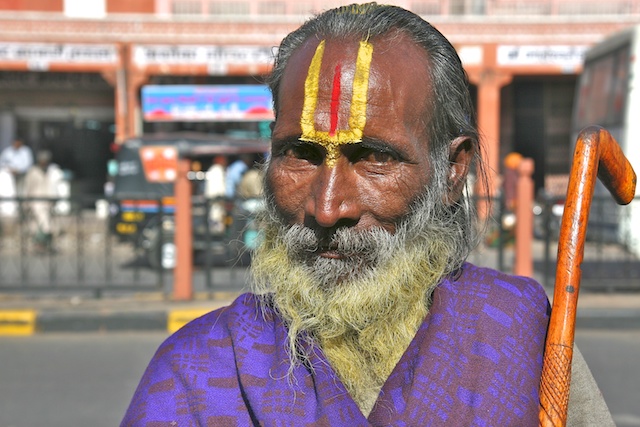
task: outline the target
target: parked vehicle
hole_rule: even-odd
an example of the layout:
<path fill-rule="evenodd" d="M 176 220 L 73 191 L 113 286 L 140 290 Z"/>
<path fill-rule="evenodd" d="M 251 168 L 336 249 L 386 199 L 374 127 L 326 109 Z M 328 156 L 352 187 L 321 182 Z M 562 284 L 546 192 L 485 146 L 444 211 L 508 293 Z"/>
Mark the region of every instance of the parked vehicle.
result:
<path fill-rule="evenodd" d="M 233 260 L 242 254 L 253 233 L 250 229 L 245 239 L 244 233 L 255 211 L 255 203 L 251 205 L 240 199 L 229 199 L 223 196 L 211 198 L 204 194 L 207 171 L 216 156 L 224 156 L 231 160 L 241 155 L 252 154 L 257 158 L 266 155 L 270 145 L 265 139 L 242 139 L 215 134 L 177 133 L 148 135 L 132 138 L 121 144 L 116 154 L 117 170 L 113 182 L 113 193 L 110 199 L 110 230 L 122 240 L 131 242 L 153 268 L 173 268 L 176 257 L 174 242 L 175 213 L 174 185 L 176 176 L 178 158 L 189 158 L 192 166 L 189 176 L 192 183 L 193 237 L 194 259 L 201 259 L 203 255 Z M 223 208 L 225 213 L 222 226 L 218 223 L 214 224 L 211 212 L 214 205 Z"/>
<path fill-rule="evenodd" d="M 585 55 L 583 70 L 578 80 L 573 110 L 572 127 L 573 142 L 584 127 L 595 124 L 605 127 L 617 141 L 636 172 L 640 169 L 640 122 L 638 118 L 640 111 L 640 93 L 637 89 L 640 79 L 640 25 L 636 25 L 609 36 L 590 48 Z M 640 256 L 640 229 L 637 225 L 640 220 L 640 209 L 638 204 L 622 208 L 612 199 L 602 183 L 598 182 L 594 190 L 594 200 L 589 218 L 588 233 L 600 235 L 595 239 L 621 244 L 637 256 Z M 640 197 L 640 185 L 636 190 L 636 197 Z"/>

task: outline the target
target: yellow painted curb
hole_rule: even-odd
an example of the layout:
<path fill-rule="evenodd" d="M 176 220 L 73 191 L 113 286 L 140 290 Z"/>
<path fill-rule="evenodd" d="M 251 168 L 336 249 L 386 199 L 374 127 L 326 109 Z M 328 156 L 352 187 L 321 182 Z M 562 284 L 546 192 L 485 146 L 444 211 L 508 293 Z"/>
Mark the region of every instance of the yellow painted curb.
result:
<path fill-rule="evenodd" d="M 35 334 L 36 312 L 33 310 L 0 310 L 0 336 L 15 336 L 20 335 L 22 336 Z"/>
<path fill-rule="evenodd" d="M 168 315 L 167 327 L 168 333 L 173 333 L 192 320 L 197 318 L 213 310 L 213 308 L 198 308 L 196 309 L 189 309 L 171 310 Z"/>

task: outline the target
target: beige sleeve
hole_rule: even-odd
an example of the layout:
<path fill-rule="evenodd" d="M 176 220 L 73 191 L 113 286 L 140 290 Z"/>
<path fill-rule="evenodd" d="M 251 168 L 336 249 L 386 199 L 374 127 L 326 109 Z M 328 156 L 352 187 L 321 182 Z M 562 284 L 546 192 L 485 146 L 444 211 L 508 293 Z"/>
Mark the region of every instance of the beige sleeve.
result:
<path fill-rule="evenodd" d="M 581 353 L 578 348 L 574 345 L 569 404 L 567 422 L 567 427 L 590 427 L 594 426 L 603 427 L 616 427 L 613 419 L 595 380 Z"/>

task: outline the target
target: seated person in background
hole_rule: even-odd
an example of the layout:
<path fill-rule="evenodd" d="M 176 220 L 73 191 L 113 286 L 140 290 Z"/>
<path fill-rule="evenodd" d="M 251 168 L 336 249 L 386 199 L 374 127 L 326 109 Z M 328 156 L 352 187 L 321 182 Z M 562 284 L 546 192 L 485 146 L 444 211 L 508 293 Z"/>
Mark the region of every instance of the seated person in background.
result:
<path fill-rule="evenodd" d="M 126 426 L 177 425 L 249 426 L 426 426 L 538 426 L 538 392 L 549 307 L 543 288 L 531 278 L 511 276 L 464 262 L 477 241 L 473 206 L 465 191 L 467 174 L 475 161 L 480 178 L 484 172 L 474 111 L 462 65 L 451 43 L 420 17 L 401 8 L 369 4 L 339 7 L 317 16 L 283 39 L 270 82 L 276 115 L 272 136 L 272 150 L 265 176 L 265 210 L 262 215 L 262 237 L 252 259 L 253 292 L 241 296 L 228 307 L 210 313 L 188 324 L 164 342 L 148 366 L 121 425 Z M 613 425 L 607 409 L 584 363 L 578 364 L 579 396 L 572 396 L 570 415 L 572 425 Z"/>
<path fill-rule="evenodd" d="M 219 199 L 212 201 L 209 216 L 212 223 L 213 232 L 222 233 L 225 229 L 226 225 L 225 223 L 227 214 L 224 200 L 221 199 L 225 197 L 226 190 L 225 177 L 225 170 L 227 166 L 227 157 L 222 155 L 216 155 L 211 166 L 206 173 L 205 187 L 204 194 L 209 199 Z"/>
<path fill-rule="evenodd" d="M 226 197 L 231 198 L 237 197 L 236 196 L 237 187 L 243 176 L 246 171 L 253 166 L 253 159 L 251 155 L 243 154 L 240 158 L 234 161 L 227 167 L 225 177 Z"/>
<path fill-rule="evenodd" d="M 37 153 L 36 164 L 29 169 L 25 177 L 24 184 L 24 196 L 30 198 L 34 198 L 28 204 L 32 219 L 32 228 L 36 249 L 40 251 L 52 249 L 52 240 L 53 236 L 52 227 L 52 212 L 53 202 L 45 199 L 56 197 L 55 187 L 58 167 L 51 164 L 51 152 L 44 150 Z"/>
<path fill-rule="evenodd" d="M 262 171 L 259 167 L 255 166 L 246 171 L 239 182 L 237 189 L 237 193 L 240 198 L 247 199 L 253 199 L 261 197 L 263 192 L 263 179 L 264 179 Z"/>

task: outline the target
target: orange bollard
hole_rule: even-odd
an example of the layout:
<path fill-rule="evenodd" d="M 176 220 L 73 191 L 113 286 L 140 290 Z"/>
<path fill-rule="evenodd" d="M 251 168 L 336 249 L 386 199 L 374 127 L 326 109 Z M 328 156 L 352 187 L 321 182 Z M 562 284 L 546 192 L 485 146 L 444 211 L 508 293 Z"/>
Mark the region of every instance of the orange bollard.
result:
<path fill-rule="evenodd" d="M 528 157 L 521 160 L 518 169 L 516 213 L 515 238 L 515 253 L 514 274 L 529 277 L 533 276 L 533 256 L 532 252 L 533 236 L 533 200 L 535 191 L 532 177 L 534 170 L 534 161 Z"/>
<path fill-rule="evenodd" d="M 174 270 L 173 299 L 178 300 L 191 300 L 193 296 L 192 281 L 193 272 L 192 201 L 191 202 L 192 195 L 191 184 L 187 176 L 190 169 L 190 160 L 181 158 L 178 160 L 177 175 L 175 183 L 175 226 L 176 266 Z"/>

